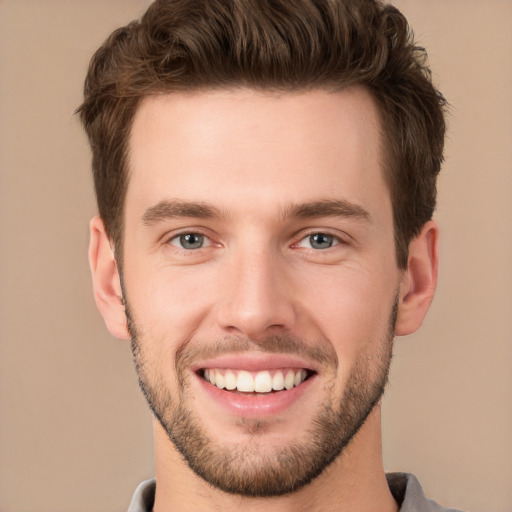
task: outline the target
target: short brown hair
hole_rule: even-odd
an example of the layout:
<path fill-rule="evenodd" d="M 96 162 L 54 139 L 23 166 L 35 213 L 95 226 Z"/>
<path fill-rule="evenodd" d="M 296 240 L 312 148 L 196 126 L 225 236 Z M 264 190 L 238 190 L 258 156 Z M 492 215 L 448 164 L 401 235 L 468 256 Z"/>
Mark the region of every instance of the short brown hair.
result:
<path fill-rule="evenodd" d="M 446 102 L 441 94 L 433 87 L 424 49 L 417 46 L 404 16 L 393 6 L 373 0 L 156 0 L 141 19 L 115 31 L 92 57 L 85 84 L 85 98 L 78 110 L 92 147 L 94 183 L 100 215 L 120 257 L 123 232 L 123 212 L 127 181 L 127 145 L 132 122 L 139 103 L 145 96 L 193 89 L 245 87 L 284 91 L 298 91 L 318 88 L 336 90 L 357 85 L 365 87 L 375 100 L 381 119 L 381 136 L 384 153 L 384 174 L 390 191 L 393 208 L 397 263 L 399 268 L 407 267 L 408 245 L 432 216 L 436 200 L 436 180 L 443 158 Z"/>

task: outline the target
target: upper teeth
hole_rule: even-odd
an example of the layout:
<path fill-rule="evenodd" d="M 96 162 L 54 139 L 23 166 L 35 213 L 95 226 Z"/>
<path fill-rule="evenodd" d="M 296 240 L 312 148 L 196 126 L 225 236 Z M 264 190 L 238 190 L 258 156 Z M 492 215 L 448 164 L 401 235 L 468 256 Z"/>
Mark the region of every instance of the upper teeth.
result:
<path fill-rule="evenodd" d="M 307 378 L 307 371 L 304 369 L 292 370 L 294 369 L 251 372 L 243 370 L 204 369 L 204 378 L 217 387 L 221 389 L 236 390 L 243 392 L 248 392 L 267 393 L 273 390 L 278 391 L 285 389 L 288 390 L 302 383 Z"/>

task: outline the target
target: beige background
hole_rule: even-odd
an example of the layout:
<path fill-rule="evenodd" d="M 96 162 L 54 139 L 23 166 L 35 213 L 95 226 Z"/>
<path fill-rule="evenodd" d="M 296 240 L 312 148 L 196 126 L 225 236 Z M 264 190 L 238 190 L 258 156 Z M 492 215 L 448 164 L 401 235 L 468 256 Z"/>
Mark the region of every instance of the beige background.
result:
<path fill-rule="evenodd" d="M 0 252 L 0 512 L 125 511 L 136 483 L 153 474 L 150 419 L 136 385 L 128 344 L 109 337 L 93 304 L 86 257 L 88 220 L 95 210 L 86 142 L 73 111 L 80 102 L 82 82 L 90 54 L 113 29 L 140 14 L 148 2 L 141 0 L 0 0 Z M 512 512 L 512 39 L 512 2 L 505 0 L 401 0 L 396 2 L 409 17 L 418 38 L 428 48 L 436 82 L 452 104 L 446 164 L 441 178 L 438 216 L 442 229 L 440 290 L 421 333 L 399 341 L 384 409 L 385 468 L 416 472 L 427 493 L 443 504 L 481 512 Z"/>

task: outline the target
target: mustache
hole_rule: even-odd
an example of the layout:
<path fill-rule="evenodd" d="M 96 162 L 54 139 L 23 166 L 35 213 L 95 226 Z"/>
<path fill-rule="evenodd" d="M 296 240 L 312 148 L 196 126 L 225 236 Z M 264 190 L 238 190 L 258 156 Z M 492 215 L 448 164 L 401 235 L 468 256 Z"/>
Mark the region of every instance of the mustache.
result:
<path fill-rule="evenodd" d="M 227 336 L 212 342 L 197 340 L 193 338 L 184 343 L 176 352 L 176 367 L 189 367 L 195 360 L 210 359 L 230 354 L 267 353 L 272 354 L 276 353 L 290 355 L 314 361 L 322 366 L 330 365 L 338 368 L 338 358 L 331 344 L 326 341 L 313 343 L 289 334 L 281 334 L 277 335 L 270 335 L 256 340 L 245 337 Z"/>

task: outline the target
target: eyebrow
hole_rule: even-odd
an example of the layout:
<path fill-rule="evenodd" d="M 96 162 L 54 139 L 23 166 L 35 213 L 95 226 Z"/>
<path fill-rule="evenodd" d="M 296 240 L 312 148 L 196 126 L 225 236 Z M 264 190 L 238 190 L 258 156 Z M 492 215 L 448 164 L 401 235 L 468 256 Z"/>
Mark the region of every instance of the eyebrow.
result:
<path fill-rule="evenodd" d="M 167 219 L 187 217 L 194 218 L 203 218 L 207 219 L 225 217 L 218 208 L 203 202 L 193 202 L 178 200 L 164 200 L 151 207 L 147 208 L 142 217 L 142 223 L 146 226 L 150 226 Z"/>
<path fill-rule="evenodd" d="M 228 215 L 213 205 L 203 202 L 196 202 L 171 199 L 172 200 L 163 200 L 153 206 L 146 209 L 142 217 L 142 224 L 145 226 L 151 226 L 167 219 L 180 218 L 186 217 L 207 219 L 226 218 Z M 321 200 L 298 204 L 293 203 L 284 207 L 281 213 L 282 220 L 292 218 L 303 219 L 319 217 L 330 217 L 357 218 L 370 221 L 371 219 L 369 212 L 359 205 L 343 199 L 338 200 Z"/>
<path fill-rule="evenodd" d="M 283 213 L 283 218 L 297 218 L 302 219 L 318 217 L 329 217 L 356 218 L 371 221 L 371 216 L 368 211 L 359 205 L 343 199 L 337 200 L 324 200 L 316 201 L 300 204 L 291 204 L 284 208 Z"/>

